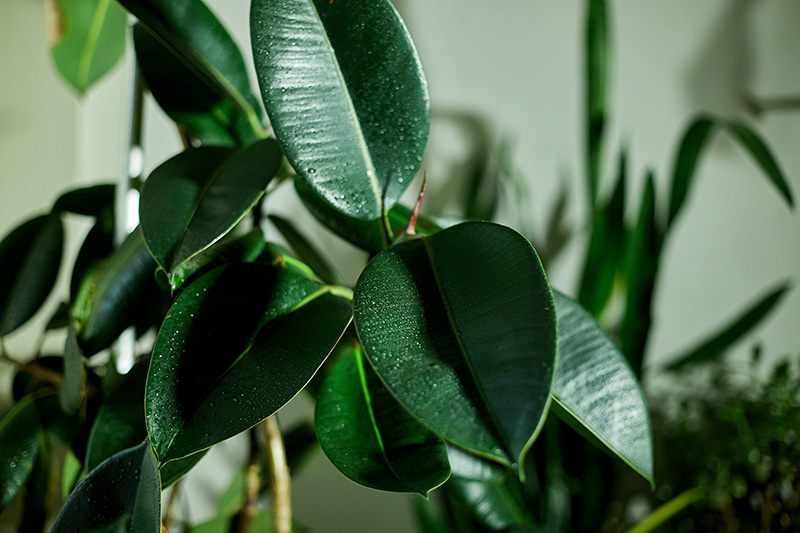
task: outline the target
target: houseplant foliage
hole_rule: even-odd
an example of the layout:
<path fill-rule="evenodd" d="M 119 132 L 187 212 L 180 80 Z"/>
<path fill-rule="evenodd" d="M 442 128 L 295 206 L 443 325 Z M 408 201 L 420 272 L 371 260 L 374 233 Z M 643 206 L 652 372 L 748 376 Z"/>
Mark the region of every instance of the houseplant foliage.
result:
<path fill-rule="evenodd" d="M 141 187 L 139 227 L 114 246 L 113 185 L 100 185 L 63 193 L 49 212 L 26 221 L 0 241 L 0 339 L 23 325 L 42 307 L 61 268 L 64 225 L 75 215 L 94 220 L 73 266 L 69 297 L 48 323 L 48 330 L 67 330 L 64 353 L 16 360 L 3 347 L 2 358 L 17 367 L 14 407 L 0 420 L 0 510 L 16 498 L 22 499 L 22 531 L 42 530 L 51 470 L 62 472 L 65 497 L 53 531 L 157 531 L 172 524 L 169 510 L 161 510 L 161 491 L 179 482 L 209 448 L 239 433 L 250 432 L 251 452 L 245 484 L 220 506 L 215 527 L 248 531 L 269 520 L 279 532 L 293 529 L 286 476 L 316 439 L 329 459 L 348 479 L 377 490 L 443 495 L 445 513 L 422 507 L 427 529 L 459 527 L 502 529 L 562 523 L 557 505 L 569 453 L 579 444 L 608 452 L 612 460 L 586 452 L 587 460 L 626 468 L 654 484 L 651 422 L 638 380 L 649 324 L 651 298 L 662 240 L 685 200 L 701 148 L 713 127 L 727 128 L 748 148 L 789 203 L 792 195 L 764 143 L 744 125 L 703 118 L 691 127 L 679 151 L 667 225 L 657 217 L 652 177 L 648 182 L 634 229 L 624 223 L 624 163 L 612 199 L 597 198 L 605 109 L 606 18 L 604 2 L 592 0 L 589 12 L 589 187 L 594 224 L 578 302 L 552 288 L 534 246 L 516 230 L 480 219 L 449 225 L 422 216 L 399 201 L 420 168 L 431 123 L 426 77 L 408 31 L 389 0 L 252 0 L 251 35 L 259 91 L 250 86 L 248 68 L 231 36 L 201 0 L 119 0 L 136 21 L 131 32 L 139 66 L 151 94 L 181 132 L 187 148 L 156 167 Z M 64 32 L 52 53 L 61 72 L 81 92 L 114 61 L 99 53 L 120 17 L 107 15 L 120 6 L 104 0 L 82 0 L 80 10 L 57 1 Z M 264 196 L 289 181 L 306 207 L 323 225 L 372 256 L 354 287 L 346 287 L 292 221 L 266 211 Z M 281 435 L 272 415 L 304 390 L 316 400 L 315 433 L 303 424 Z M 117 374 L 112 343 L 129 327 L 141 335 L 156 331 L 155 341 L 128 372 Z M 611 338 L 592 316 L 603 312 L 619 272 L 626 272 L 627 311 L 618 338 Z M 262 226 L 269 220 L 293 250 L 265 240 Z M 273 509 L 258 509 L 257 496 L 265 484 L 272 493 Z M 473 196 L 468 202 L 471 218 L 490 219 Z M 559 446 L 560 420 L 577 430 Z M 68 448 L 66 460 L 53 453 L 55 441 Z M 731 342 L 730 333 L 715 345 L 722 350 Z"/>

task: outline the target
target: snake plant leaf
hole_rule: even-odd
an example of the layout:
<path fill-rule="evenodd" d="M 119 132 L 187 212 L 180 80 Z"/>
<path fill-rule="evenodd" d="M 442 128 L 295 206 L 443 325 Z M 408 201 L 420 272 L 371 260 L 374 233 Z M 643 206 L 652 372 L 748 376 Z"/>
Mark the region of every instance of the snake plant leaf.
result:
<path fill-rule="evenodd" d="M 443 230 L 431 236 L 407 241 L 378 254 L 361 273 L 354 294 L 355 327 L 369 361 L 394 396 L 423 424 L 452 444 L 509 466 L 519 465 L 542 426 L 548 408 L 556 358 L 556 318 L 550 286 L 533 247 L 524 237 L 507 227 L 485 222 L 467 222 Z"/>
<path fill-rule="evenodd" d="M 154 274 L 157 266 L 146 246 L 141 229 L 137 228 L 123 242 L 118 249 L 114 251 L 106 264 L 85 276 L 70 313 L 78 323 L 78 340 L 84 355 L 90 356 L 107 347 L 128 327 L 132 325 L 150 304 L 164 301 L 166 296 L 161 292 L 155 280 Z"/>
<path fill-rule="evenodd" d="M 146 422 L 151 441 L 161 464 L 196 453 L 251 427 L 275 412 L 299 392 L 313 376 L 337 342 L 352 319 L 351 304 L 346 300 L 331 293 L 337 290 L 319 284 L 290 269 L 255 263 L 240 263 L 219 267 L 198 278 L 176 299 L 161 327 L 155 345 L 145 393 Z"/>
<path fill-rule="evenodd" d="M 290 163 L 321 199 L 351 217 L 368 220 L 378 218 L 396 202 L 410 183 L 420 165 L 430 129 L 430 101 L 427 84 L 418 55 L 406 28 L 389 0 L 354 0 L 331 2 L 327 0 L 254 0 L 251 4 L 251 39 L 261 93 L 274 130 Z"/>
<path fill-rule="evenodd" d="M 69 212 L 81 215 L 99 218 L 109 211 L 113 211 L 115 198 L 115 184 L 100 184 L 92 186 L 75 189 L 62 194 L 55 202 L 53 208 L 53 212 Z"/>
<path fill-rule="evenodd" d="M 342 474 L 359 484 L 376 489 L 395 492 L 416 492 L 426 497 L 429 492 L 446 481 L 450 473 L 445 443 L 409 415 L 391 395 L 369 365 L 364 362 L 360 347 L 354 347 L 349 355 L 342 358 L 326 379 L 317 399 L 315 414 L 315 423 L 320 444 L 326 455 Z"/>
<path fill-rule="evenodd" d="M 268 184 L 280 166 L 282 156 L 278 144 L 272 139 L 265 139 L 241 151 L 217 147 L 204 147 L 186 150 L 162 164 L 151 173 L 142 191 L 139 210 L 142 230 L 149 249 L 171 280 L 177 268 L 183 263 L 204 250 L 232 229 L 247 213 L 264 193 Z"/>
<path fill-rule="evenodd" d="M 692 122 L 685 132 L 680 144 L 676 158 L 671 185 L 668 215 L 668 227 L 672 223 L 680 211 L 686 199 L 698 162 L 699 157 L 714 127 L 714 123 L 712 119 L 705 117 L 700 117 Z"/>
<path fill-rule="evenodd" d="M 122 521 L 129 521 L 130 531 L 157 532 L 161 530 L 161 486 L 156 459 L 148 441 L 144 440 L 141 444 L 118 453 L 105 461 L 87 475 L 76 488 L 64 504 L 52 529 L 52 533 L 67 533 L 95 531 Z"/>
<path fill-rule="evenodd" d="M 559 359 L 552 393 L 556 413 L 573 425 L 580 425 L 599 441 L 604 449 L 608 449 L 653 484 L 653 440 L 648 409 L 640 386 L 625 358 L 613 342 L 585 309 L 564 294 L 554 290 L 554 297 L 558 322 L 558 347 Z"/>
<path fill-rule="evenodd" d="M 39 449 L 39 439 L 40 425 L 36 409 L 33 400 L 29 396 L 20 400 L 0 421 L 0 511 L 4 510 L 22 488 L 33 470 Z"/>
<path fill-rule="evenodd" d="M 606 0 L 589 0 L 588 5 L 588 11 L 586 31 L 586 97 L 587 143 L 587 174 L 590 197 L 590 204 L 593 208 L 599 189 L 601 174 L 602 144 L 606 114 L 610 45 L 609 26 L 607 22 L 607 5 Z"/>
<path fill-rule="evenodd" d="M 119 0 L 159 42 L 169 49 L 201 82 L 220 96 L 230 101 L 243 114 L 254 133 L 260 133 L 263 129 L 261 123 L 261 108 L 250 84 L 247 68 L 240 51 L 232 38 L 218 19 L 201 0 Z"/>
<path fill-rule="evenodd" d="M 203 144 L 232 147 L 249 145 L 257 140 L 245 113 L 230 100 L 211 87 L 176 55 L 174 51 L 163 43 L 140 24 L 135 24 L 133 28 L 133 39 L 137 60 L 143 76 L 152 95 L 164 112 L 191 135 Z"/>
<path fill-rule="evenodd" d="M 521 527 L 530 524 L 531 520 L 525 511 L 525 504 L 521 485 L 514 475 L 507 469 L 494 463 L 482 459 L 451 446 L 448 449 L 448 456 L 452 470 L 452 474 L 444 489 L 457 500 L 464 504 L 483 525 L 494 531 Z"/>
<path fill-rule="evenodd" d="M 742 338 L 760 323 L 774 309 L 791 287 L 789 282 L 785 282 L 771 290 L 752 304 L 729 324 L 713 334 L 694 348 L 674 358 L 673 362 L 667 365 L 665 370 L 670 371 L 681 370 L 696 364 L 711 361 Z"/>
<path fill-rule="evenodd" d="M 77 335 L 74 326 L 70 326 L 65 345 L 64 354 L 64 368 L 63 377 L 59 391 L 59 399 L 61 407 L 65 413 L 70 414 L 75 413 L 80 405 L 85 393 L 85 373 L 83 359 L 83 355 L 78 344 Z"/>
<path fill-rule="evenodd" d="M 51 291 L 56 280 L 61 262 L 63 245 L 63 228 L 61 220 L 55 213 L 36 217 L 24 223 L 15 229 L 0 242 L 0 337 L 13 331 L 32 317 L 44 302 Z"/>
<path fill-rule="evenodd" d="M 52 42 L 52 57 L 61 76 L 81 93 L 85 92 L 91 85 L 108 72 L 120 59 L 124 54 L 127 30 L 127 17 L 125 11 L 113 0 L 50 0 L 54 8 L 56 34 L 51 36 Z"/>
<path fill-rule="evenodd" d="M 277 215 L 269 215 L 269 219 L 288 243 L 300 259 L 314 271 L 321 281 L 328 284 L 339 285 L 343 285 L 342 279 L 334 272 L 329 263 L 316 248 L 294 225 L 291 221 Z"/>

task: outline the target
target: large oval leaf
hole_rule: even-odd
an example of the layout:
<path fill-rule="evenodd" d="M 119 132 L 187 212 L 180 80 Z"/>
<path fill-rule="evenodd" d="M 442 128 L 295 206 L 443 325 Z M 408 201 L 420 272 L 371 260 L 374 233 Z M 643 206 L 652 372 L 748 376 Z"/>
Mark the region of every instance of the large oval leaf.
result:
<path fill-rule="evenodd" d="M 61 533 L 90 532 L 121 523 L 130 526 L 121 530 L 139 532 L 159 532 L 161 528 L 161 485 L 156 460 L 149 443 L 146 439 L 142 444 L 118 453 L 101 464 L 84 478 L 64 504 L 52 529 L 52 533 Z"/>
<path fill-rule="evenodd" d="M 242 151 L 223 148 L 207 147 L 187 150 L 164 163 L 152 172 L 143 189 L 140 201 L 140 213 L 141 225 L 147 245 L 155 258 L 171 279 L 180 265 L 212 244 L 236 225 L 263 194 L 269 182 L 279 168 L 282 156 L 278 144 L 272 139 L 265 139 Z"/>
<path fill-rule="evenodd" d="M 122 56 L 125 50 L 127 17 L 125 11 L 113 0 L 51 0 L 55 7 L 53 11 L 58 18 L 54 26 L 64 33 L 50 36 L 56 41 L 52 48 L 52 54 L 56 65 L 63 78 L 80 92 L 85 92 L 89 86 L 109 71 Z"/>
<path fill-rule="evenodd" d="M 558 321 L 558 345 L 559 359 L 552 391 L 555 411 L 571 425 L 578 426 L 598 440 L 600 445 L 614 453 L 653 484 L 653 444 L 649 413 L 640 385 L 625 358 L 613 342 L 588 313 L 569 297 L 554 290 L 554 296 Z"/>
<path fill-rule="evenodd" d="M 334 346 L 352 318 L 350 302 L 331 294 L 332 288 L 318 284 L 290 269 L 258 264 L 232 264 L 215 269 L 197 279 L 176 299 L 163 324 L 157 338 L 147 382 L 145 406 L 148 432 L 161 464 L 198 452 L 251 427 L 275 412 L 299 392 L 312 377 Z"/>
<path fill-rule="evenodd" d="M 85 380 L 86 380 L 83 357 L 78 344 L 77 335 L 74 326 L 70 326 L 65 344 L 64 355 L 64 367 L 63 376 L 59 390 L 59 401 L 62 409 L 68 414 L 72 414 L 77 411 L 84 397 L 86 386 Z"/>
<path fill-rule="evenodd" d="M 427 84 L 418 55 L 403 23 L 389 0 L 354 0 L 331 2 L 327 0 L 254 0 L 251 5 L 251 37 L 261 93 L 275 132 L 291 164 L 313 189 L 332 206 L 356 218 L 375 219 L 394 204 L 409 184 L 421 162 L 430 127 L 430 105 Z"/>
<path fill-rule="evenodd" d="M 510 228 L 490 223 L 469 222 L 449 228 L 431 236 L 402 243 L 377 255 L 367 266 L 358 281 L 354 296 L 355 326 L 369 360 L 393 394 L 426 426 L 456 445 L 509 465 L 520 462 L 542 425 L 549 401 L 556 354 L 556 320 L 551 290 L 536 253 L 528 241 Z"/>
<path fill-rule="evenodd" d="M 375 489 L 398 492 L 418 492 L 424 496 L 447 480 L 450 472 L 445 443 L 411 417 L 386 389 L 370 366 L 363 361 L 360 347 L 354 347 L 336 366 L 326 379 L 317 399 L 315 414 L 315 423 L 320 445 L 333 464 L 346 476 L 355 482 Z"/>
<path fill-rule="evenodd" d="M 44 302 L 55 283 L 61 262 L 63 245 L 63 229 L 61 220 L 55 213 L 34 218 L 19 226 L 0 242 L 0 336 L 8 334 L 30 319 Z"/>
<path fill-rule="evenodd" d="M 39 436 L 40 426 L 36 409 L 30 397 L 25 397 L 16 404 L 3 418 L 0 422 L 0 513 L 11 502 L 27 480 L 30 475 L 35 463 L 39 447 Z"/>

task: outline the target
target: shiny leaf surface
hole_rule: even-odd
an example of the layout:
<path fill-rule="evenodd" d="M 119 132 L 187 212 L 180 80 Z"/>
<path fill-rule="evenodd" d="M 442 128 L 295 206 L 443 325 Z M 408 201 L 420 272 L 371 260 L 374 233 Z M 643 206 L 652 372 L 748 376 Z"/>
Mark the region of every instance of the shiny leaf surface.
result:
<path fill-rule="evenodd" d="M 303 388 L 326 358 L 351 320 L 352 312 L 349 302 L 331 294 L 332 288 L 315 283 L 290 269 L 258 264 L 231 264 L 213 270 L 197 279 L 176 299 L 161 328 L 155 346 L 147 383 L 145 406 L 148 432 L 161 464 L 198 452 L 251 427 L 279 409 Z"/>
<path fill-rule="evenodd" d="M 55 283 L 61 262 L 63 245 L 63 227 L 60 219 L 56 214 L 36 217 L 24 223 L 15 229 L 0 242 L 0 337 L 13 331 L 33 316 L 46 299 Z"/>
<path fill-rule="evenodd" d="M 30 475 L 35 463 L 39 448 L 39 436 L 40 426 L 36 409 L 31 398 L 27 397 L 19 401 L 0 421 L 0 511 L 4 510 L 22 488 Z"/>
<path fill-rule="evenodd" d="M 457 225 L 430 236 L 405 242 L 378 254 L 366 267 L 358 281 L 354 296 L 355 326 L 367 356 L 391 392 L 424 425 L 456 445 L 509 465 L 520 462 L 540 429 L 549 403 L 556 353 L 556 317 L 550 288 L 535 251 L 526 239 L 507 227 L 489 223 L 472 222 Z"/>
<path fill-rule="evenodd" d="M 568 297 L 554 290 L 554 297 L 558 322 L 558 348 L 559 358 L 552 395 L 559 408 L 555 411 L 573 425 L 578 424 L 593 435 L 603 447 L 611 451 L 653 484 L 653 444 L 649 414 L 641 387 L 624 357 L 613 342 L 594 320 L 589 313 Z"/>
<path fill-rule="evenodd" d="M 242 151 L 223 148 L 206 147 L 188 150 L 172 158 L 154 170 L 146 182 L 141 195 L 139 212 L 143 234 L 151 253 L 170 278 L 181 264 L 207 248 L 236 225 L 263 194 L 268 184 L 280 166 L 281 151 L 273 139 L 265 139 Z"/>
<path fill-rule="evenodd" d="M 376 219 L 396 202 L 413 178 L 421 162 L 430 127 L 430 104 L 427 84 L 417 52 L 401 19 L 388 0 L 349 0 L 345 2 L 330 2 L 326 0 L 254 0 L 251 5 L 251 39 L 261 93 L 274 130 L 289 161 L 318 196 L 336 209 L 358 219 Z"/>
<path fill-rule="evenodd" d="M 359 347 L 353 347 L 348 355 L 342 358 L 326 379 L 317 399 L 315 414 L 315 424 L 322 449 L 337 469 L 356 483 L 376 489 L 397 492 L 417 492 L 424 496 L 447 480 L 450 471 L 444 442 L 411 417 L 391 395 L 368 364 L 364 361 Z"/>

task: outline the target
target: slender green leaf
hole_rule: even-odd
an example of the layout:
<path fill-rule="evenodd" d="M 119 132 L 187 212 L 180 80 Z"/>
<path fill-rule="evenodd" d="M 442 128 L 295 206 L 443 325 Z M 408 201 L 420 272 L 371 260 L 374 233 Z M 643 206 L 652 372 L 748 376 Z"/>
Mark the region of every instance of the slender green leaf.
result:
<path fill-rule="evenodd" d="M 456 445 L 505 464 L 520 463 L 541 428 L 550 398 L 556 354 L 556 317 L 550 288 L 535 251 L 526 239 L 509 228 L 491 223 L 473 222 L 456 225 L 428 237 L 407 241 L 377 255 L 360 275 L 354 295 L 355 326 L 366 353 L 378 374 L 401 403 L 428 428 Z"/>
<path fill-rule="evenodd" d="M 53 209 L 54 212 L 62 212 L 64 211 L 97 218 L 101 218 L 105 213 L 113 211 L 115 198 L 115 184 L 100 184 L 96 185 L 80 188 L 69 191 L 61 195 L 54 204 Z"/>
<path fill-rule="evenodd" d="M 234 227 L 255 204 L 280 166 L 281 154 L 277 143 L 271 139 L 265 139 L 242 151 L 212 147 L 187 150 L 164 163 L 152 172 L 143 189 L 139 208 L 142 231 L 148 247 L 159 264 L 171 280 L 178 266 L 207 248 Z"/>
<path fill-rule="evenodd" d="M 30 397 L 25 397 L 16 404 L 0 421 L 0 511 L 4 510 L 22 488 L 33 470 L 39 448 L 39 436 L 40 426 L 37 413 L 33 401 Z"/>
<path fill-rule="evenodd" d="M 607 22 L 607 5 L 605 0 L 589 0 L 586 33 L 586 94 L 587 146 L 587 174 L 590 197 L 590 204 L 592 208 L 597 198 L 601 176 L 602 150 L 602 143 L 605 123 L 607 99 L 607 81 L 609 66 L 609 26 Z"/>
<path fill-rule="evenodd" d="M 671 225 L 683 206 L 689 191 L 696 169 L 700 155 L 714 127 L 714 123 L 710 118 L 702 117 L 693 121 L 684 134 L 676 157 L 671 186 L 670 199 L 667 226 Z"/>
<path fill-rule="evenodd" d="M 711 361 L 724 352 L 730 347 L 740 340 L 754 328 L 774 309 L 791 287 L 787 281 L 771 290 L 748 307 L 744 312 L 739 315 L 728 325 L 715 332 L 697 346 L 674 358 L 672 363 L 668 364 L 665 369 L 669 371 L 674 371 L 684 369 L 692 365 Z"/>
<path fill-rule="evenodd" d="M 290 221 L 282 217 L 275 215 L 270 215 L 269 219 L 287 241 L 299 258 L 311 268 L 323 282 L 329 284 L 341 285 L 344 283 L 339 276 L 334 273 L 327 260 L 323 258 L 319 252 Z"/>
<path fill-rule="evenodd" d="M 222 266 L 198 278 L 176 300 L 161 327 L 153 353 L 146 390 L 145 409 L 149 435 L 161 464 L 196 453 L 251 427 L 272 414 L 297 394 L 314 375 L 350 322 L 352 315 L 350 303 L 332 294 L 333 288 L 320 285 L 287 268 L 245 263 Z"/>
<path fill-rule="evenodd" d="M 15 229 L 0 242 L 0 336 L 10 333 L 31 318 L 45 301 L 55 283 L 61 262 L 63 245 L 63 229 L 61 220 L 56 214 L 37 217 L 27 221 Z"/>
<path fill-rule="evenodd" d="M 71 450 L 67 450 L 63 460 L 61 471 L 61 491 L 62 499 L 66 500 L 78 482 L 83 468 L 83 464 Z"/>
<path fill-rule="evenodd" d="M 341 360 L 326 379 L 316 403 L 315 423 L 320 444 L 324 452 L 341 473 L 357 483 L 375 489 L 397 492 L 416 492 L 424 496 L 447 480 L 450 472 L 445 443 L 411 417 L 391 395 L 369 365 L 365 364 L 359 347 L 354 347 L 349 355 Z"/>
<path fill-rule="evenodd" d="M 85 477 L 64 504 L 52 529 L 53 533 L 91 532 L 116 523 L 121 520 L 130 520 L 130 531 L 139 532 L 159 532 L 161 527 L 161 486 L 156 460 L 148 441 L 144 440 L 141 444 L 118 453 L 102 463 Z"/>
<path fill-rule="evenodd" d="M 150 32 L 208 87 L 234 104 L 246 116 L 252 130 L 261 135 L 261 108 L 251 88 L 246 65 L 240 51 L 231 37 L 220 22 L 201 0 L 118 0 L 122 5 L 138 18 L 141 24 Z"/>
<path fill-rule="evenodd" d="M 552 392 L 558 414 L 572 424 L 581 426 L 597 439 L 603 448 L 611 451 L 653 484 L 653 446 L 650 419 L 642 390 L 627 362 L 612 341 L 586 310 L 565 295 L 554 290 L 559 335 L 558 344 L 559 360 Z"/>
<path fill-rule="evenodd" d="M 406 28 L 389 0 L 354 0 L 331 2 L 324 0 L 256 0 L 251 3 L 251 39 L 261 93 L 275 132 L 290 163 L 320 198 L 343 213 L 359 219 L 376 219 L 396 202 L 410 183 L 420 165 L 430 129 L 430 102 L 427 84 L 419 58 Z"/>
<path fill-rule="evenodd" d="M 74 327 L 70 327 L 65 345 L 64 354 L 64 370 L 63 377 L 59 391 L 59 399 L 61 407 L 66 413 L 71 414 L 76 412 L 82 402 L 85 392 L 85 374 L 83 360 L 83 355 L 78 345 L 77 335 Z"/>
<path fill-rule="evenodd" d="M 753 130 L 743 123 L 739 122 L 728 121 L 722 123 L 747 150 L 762 169 L 768 178 L 776 188 L 790 207 L 794 206 L 792 194 L 786 179 L 769 149 L 761 138 Z"/>
<path fill-rule="evenodd" d="M 53 36 L 56 43 L 52 46 L 52 55 L 56 65 L 63 78 L 81 93 L 85 92 L 92 84 L 108 72 L 120 59 L 124 54 L 126 38 L 126 12 L 113 0 L 52 0 L 57 20 L 55 25 L 61 33 Z"/>

